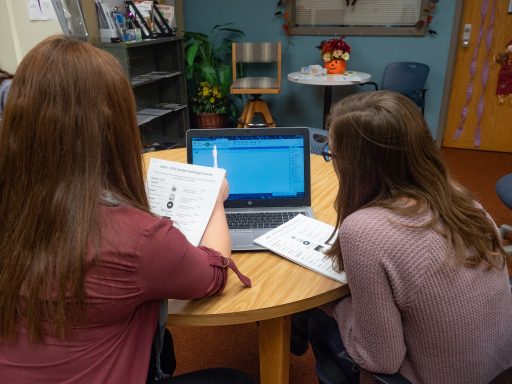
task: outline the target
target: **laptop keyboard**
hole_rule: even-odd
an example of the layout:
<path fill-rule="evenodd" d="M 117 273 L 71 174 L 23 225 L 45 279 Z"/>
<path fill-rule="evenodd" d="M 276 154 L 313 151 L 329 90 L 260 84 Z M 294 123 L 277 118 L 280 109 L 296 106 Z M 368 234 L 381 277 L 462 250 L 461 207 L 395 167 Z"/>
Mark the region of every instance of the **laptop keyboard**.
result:
<path fill-rule="evenodd" d="M 226 213 L 229 229 L 234 229 L 268 228 L 274 228 L 288 221 L 297 215 L 300 214 L 306 215 L 306 212 L 301 212 L 298 211 L 294 212 L 261 212 L 239 213 Z"/>

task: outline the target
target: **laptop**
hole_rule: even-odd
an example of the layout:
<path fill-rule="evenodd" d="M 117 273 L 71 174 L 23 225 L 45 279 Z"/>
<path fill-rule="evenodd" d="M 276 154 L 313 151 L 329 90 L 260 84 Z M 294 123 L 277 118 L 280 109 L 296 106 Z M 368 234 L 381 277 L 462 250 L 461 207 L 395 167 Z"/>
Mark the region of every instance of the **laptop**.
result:
<path fill-rule="evenodd" d="M 232 250 L 259 250 L 265 248 L 253 243 L 254 239 L 294 217 L 300 213 L 313 218 L 311 206 L 309 129 L 305 127 L 291 127 L 287 128 L 232 128 L 210 129 L 191 129 L 186 132 L 187 163 L 206 166 L 214 166 L 214 152 L 216 152 L 218 167 L 226 169 L 230 189 L 229 196 L 224 204 L 232 239 Z"/>

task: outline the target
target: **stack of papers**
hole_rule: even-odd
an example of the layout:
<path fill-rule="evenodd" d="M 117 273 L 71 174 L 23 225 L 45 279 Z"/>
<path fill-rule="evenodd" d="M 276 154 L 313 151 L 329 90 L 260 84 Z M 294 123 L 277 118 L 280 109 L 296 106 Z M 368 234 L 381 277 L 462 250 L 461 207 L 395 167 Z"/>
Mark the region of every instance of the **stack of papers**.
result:
<path fill-rule="evenodd" d="M 146 109 L 139 110 L 137 113 L 137 114 L 144 115 L 161 116 L 166 114 L 172 112 L 172 110 L 166 109 L 148 108 L 144 108 Z"/>
<path fill-rule="evenodd" d="M 137 123 L 139 126 L 147 123 L 153 120 L 159 116 L 152 115 L 148 115 L 142 114 L 137 113 L 136 118 L 137 116 Z"/>
<path fill-rule="evenodd" d="M 362 79 L 358 76 L 356 75 L 342 74 L 340 75 L 333 75 L 334 82 L 335 81 L 341 81 L 356 82 L 360 82 L 361 80 Z"/>
<path fill-rule="evenodd" d="M 154 71 L 149 73 L 136 76 L 134 76 L 131 80 L 131 85 L 135 87 L 136 86 L 143 84 L 157 81 L 161 79 L 166 78 L 172 77 L 178 75 L 179 73 L 178 71 L 174 72 L 156 71 Z"/>
<path fill-rule="evenodd" d="M 303 215 L 298 215 L 289 221 L 257 238 L 254 242 L 302 266 L 342 283 L 346 283 L 346 277 L 344 272 L 338 272 L 334 270 L 332 260 L 324 254 L 332 245 L 328 241 L 335 229 L 333 226 Z"/>

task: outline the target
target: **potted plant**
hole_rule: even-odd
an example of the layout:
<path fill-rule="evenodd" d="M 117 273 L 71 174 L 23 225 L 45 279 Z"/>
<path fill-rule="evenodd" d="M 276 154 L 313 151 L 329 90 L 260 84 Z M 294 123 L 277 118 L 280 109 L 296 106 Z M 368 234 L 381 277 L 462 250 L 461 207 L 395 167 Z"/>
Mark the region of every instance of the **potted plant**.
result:
<path fill-rule="evenodd" d="M 232 27 L 232 23 L 227 23 L 214 26 L 209 35 L 197 32 L 185 32 L 184 37 L 186 61 L 185 65 L 190 107 L 195 116 L 198 127 L 219 127 L 225 125 L 228 113 L 236 118 L 237 111 L 230 94 L 230 87 L 232 80 L 232 71 L 230 61 L 232 38 L 244 36 L 242 31 Z"/>
<path fill-rule="evenodd" d="M 201 81 L 190 98 L 190 104 L 196 119 L 196 125 L 200 128 L 213 128 L 225 126 L 228 109 L 228 97 L 230 96 L 224 93 L 222 88 L 218 85 L 214 85 L 206 81 Z"/>

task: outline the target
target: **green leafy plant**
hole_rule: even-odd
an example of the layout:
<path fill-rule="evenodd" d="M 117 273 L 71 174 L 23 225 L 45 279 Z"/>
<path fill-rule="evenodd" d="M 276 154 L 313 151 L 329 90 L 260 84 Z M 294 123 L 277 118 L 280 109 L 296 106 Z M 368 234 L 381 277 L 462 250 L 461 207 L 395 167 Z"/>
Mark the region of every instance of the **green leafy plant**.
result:
<path fill-rule="evenodd" d="M 209 35 L 198 32 L 185 32 L 184 36 L 186 63 L 186 75 L 189 93 L 189 102 L 194 113 L 208 112 L 213 113 L 225 113 L 229 111 L 231 115 L 236 116 L 238 111 L 232 101 L 230 93 L 230 87 L 232 80 L 232 71 L 230 61 L 233 38 L 245 36 L 244 32 L 236 28 L 232 27 L 232 23 L 214 25 Z M 211 102 L 212 97 L 206 97 L 213 95 L 215 89 L 215 96 Z M 206 95 L 206 87 L 211 94 Z"/>

